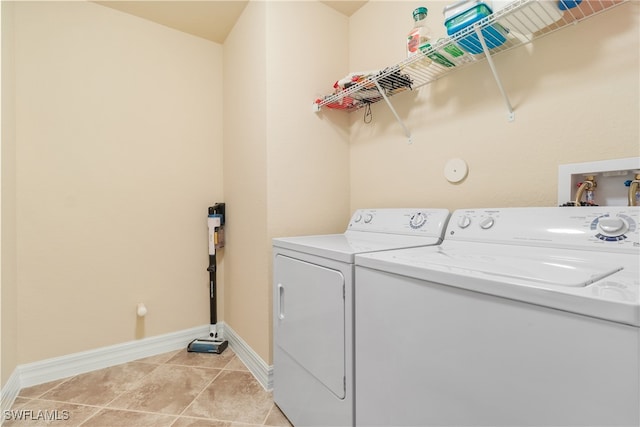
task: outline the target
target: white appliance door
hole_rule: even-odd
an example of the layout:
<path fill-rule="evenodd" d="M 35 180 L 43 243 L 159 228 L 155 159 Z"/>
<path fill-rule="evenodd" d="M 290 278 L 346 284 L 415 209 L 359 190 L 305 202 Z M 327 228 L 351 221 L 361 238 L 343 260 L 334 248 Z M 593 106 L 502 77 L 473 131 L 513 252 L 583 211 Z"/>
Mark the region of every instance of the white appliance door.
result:
<path fill-rule="evenodd" d="M 339 399 L 344 399 L 345 395 L 345 277 L 341 272 L 319 265 L 278 254 L 274 261 L 274 308 L 276 312 L 274 318 L 274 333 L 275 345 L 320 382 Z"/>

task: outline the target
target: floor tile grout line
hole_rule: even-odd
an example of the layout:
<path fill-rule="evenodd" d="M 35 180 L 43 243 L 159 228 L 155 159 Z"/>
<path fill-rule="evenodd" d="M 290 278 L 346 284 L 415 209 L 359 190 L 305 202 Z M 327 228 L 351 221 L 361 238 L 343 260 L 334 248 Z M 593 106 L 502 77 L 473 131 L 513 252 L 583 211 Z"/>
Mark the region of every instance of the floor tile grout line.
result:
<path fill-rule="evenodd" d="M 75 375 L 68 377 L 59 380 L 55 380 L 52 382 L 59 381 L 61 382 L 57 384 L 46 390 L 35 397 L 28 397 L 20 395 L 21 389 L 18 393 L 17 397 L 35 399 L 39 398 L 52 391 L 76 377 L 78 375 Z M 38 385 L 34 386 L 32 387 L 37 387 Z M 31 387 L 27 387 L 27 389 L 29 388 Z"/>
<path fill-rule="evenodd" d="M 182 415 L 150 411 L 146 411 L 137 409 L 114 407 L 107 406 L 112 402 L 110 402 L 105 405 L 97 405 L 93 404 L 79 403 L 67 400 L 44 399 L 40 398 L 27 399 L 33 401 L 39 401 L 57 403 L 77 406 L 82 407 L 93 408 L 97 410 L 94 414 L 85 421 L 86 421 L 102 410 L 106 410 L 128 412 L 142 413 L 147 414 L 167 416 L 178 417 Z"/>
<path fill-rule="evenodd" d="M 267 413 L 265 417 L 262 421 L 261 425 L 266 425 L 266 423 L 274 408 L 275 403 L 272 403 L 271 407 Z"/>
<path fill-rule="evenodd" d="M 25 398 L 30 400 L 31 401 L 38 401 L 55 403 L 59 403 L 78 406 L 97 408 L 102 408 L 104 407 L 100 405 L 81 403 L 75 402 L 67 400 L 45 399 L 47 398 Z"/>
<path fill-rule="evenodd" d="M 176 421 L 181 418 L 195 419 L 199 420 L 210 421 L 227 423 L 236 424 L 246 424 L 241 421 L 235 420 L 230 420 L 218 418 L 210 418 L 202 416 L 184 415 L 180 415 L 179 417 L 178 415 Z M 251 425 L 253 424 L 248 424 Z"/>
<path fill-rule="evenodd" d="M 82 426 L 86 425 L 87 422 L 93 418 L 103 410 L 105 408 L 97 408 L 97 410 L 93 413 L 86 419 L 78 425 L 78 427 L 82 427 Z"/>
<path fill-rule="evenodd" d="M 133 388 L 129 382 L 126 386 L 124 391 L 123 391 L 118 394 L 111 400 L 105 404 L 104 408 L 109 408 L 110 403 L 111 404 L 124 394 L 134 388 L 134 386 Z M 135 381 L 136 385 L 142 381 L 142 380 L 150 375 L 158 369 L 162 365 L 160 364 L 155 364 L 156 366 L 155 368 L 151 370 Z M 128 362 L 126 363 L 136 363 L 135 359 L 134 361 Z M 139 363 L 143 363 L 145 362 L 141 362 Z"/>
<path fill-rule="evenodd" d="M 129 390 L 125 390 L 114 397 L 114 398 L 102 405 L 97 405 L 73 402 L 68 400 L 45 399 L 41 397 L 54 390 L 63 384 L 79 375 L 77 375 L 68 378 L 40 395 L 39 397 L 31 400 L 39 400 L 86 407 L 97 408 L 96 412 L 80 424 L 80 426 L 85 423 L 103 410 L 115 410 L 146 413 L 151 414 L 175 416 L 178 417 L 174 414 L 164 414 L 156 412 L 150 412 L 133 410 L 122 408 L 112 407 L 108 406 L 111 404 L 123 394 Z M 134 382 L 137 383 L 145 378 L 158 369 L 164 363 L 142 362 L 135 360 L 124 363 L 143 363 L 153 365 L 157 366 Z"/>
<path fill-rule="evenodd" d="M 81 427 L 104 410 L 118 412 L 130 412 L 142 414 L 163 416 L 168 417 L 172 417 L 174 418 L 171 423 L 172 426 L 180 417 L 179 415 L 162 413 L 158 412 L 154 412 L 138 410 L 104 407 L 97 407 L 98 410 L 81 423 L 78 427 Z"/>
<path fill-rule="evenodd" d="M 179 416 L 183 416 L 186 410 L 191 407 L 196 400 L 201 396 L 208 387 L 212 385 L 215 380 L 221 375 L 224 369 L 220 369 L 218 373 L 218 374 L 215 375 L 213 379 L 206 384 L 202 389 L 191 401 L 188 405 L 186 405 L 179 415 Z M 209 419 L 211 418 L 206 418 Z"/>
<path fill-rule="evenodd" d="M 206 388 L 206 387 L 218 377 L 223 370 L 219 368 L 212 368 L 189 365 L 185 365 L 169 363 L 170 359 L 162 363 L 150 363 L 157 365 L 156 367 L 140 378 L 134 383 L 137 384 L 144 380 L 147 377 L 164 365 L 171 366 L 176 366 L 201 369 L 217 369 L 219 371 L 211 381 L 205 385 L 205 387 L 198 393 L 198 397 Z M 169 415 L 179 417 L 193 402 L 195 398 L 182 410 L 180 414 L 167 414 L 159 412 L 152 412 L 137 410 L 133 410 L 129 408 L 122 408 L 115 406 L 109 406 L 124 394 L 135 388 L 135 386 L 131 386 L 119 394 L 106 404 L 103 409 L 117 410 L 137 412 L 162 415 Z M 139 363 L 145 363 L 144 361 Z M 131 363 L 137 361 L 132 361 Z"/>
<path fill-rule="evenodd" d="M 184 414 L 204 392 L 222 373 L 225 369 L 231 362 L 234 358 L 238 358 L 234 351 L 234 355 L 229 359 L 225 365 L 220 368 L 207 368 L 210 369 L 218 369 L 219 371 L 202 389 L 180 413 L 178 417 L 184 416 Z M 163 363 L 168 365 L 179 366 L 196 367 L 200 368 L 199 366 L 187 365 L 183 365 L 172 363 L 168 363 L 173 359 L 171 358 Z M 212 419 L 210 418 L 202 418 L 205 419 Z"/>

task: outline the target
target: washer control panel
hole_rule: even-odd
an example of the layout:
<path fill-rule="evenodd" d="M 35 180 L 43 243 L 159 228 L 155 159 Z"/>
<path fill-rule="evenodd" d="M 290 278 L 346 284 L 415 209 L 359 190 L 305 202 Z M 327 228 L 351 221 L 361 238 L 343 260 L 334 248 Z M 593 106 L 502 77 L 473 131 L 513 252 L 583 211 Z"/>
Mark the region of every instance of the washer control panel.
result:
<path fill-rule="evenodd" d="M 461 209 L 452 213 L 445 235 L 445 240 L 459 240 L 554 247 L 575 247 L 585 249 L 603 249 L 604 244 L 609 249 L 633 252 L 640 252 L 640 207 L 606 207 L 563 207 L 529 208 L 473 209 Z"/>
<path fill-rule="evenodd" d="M 634 218 L 624 213 L 620 213 L 614 216 L 606 214 L 593 219 L 589 228 L 595 232 L 595 237 L 604 241 L 620 241 L 628 238 L 627 234 L 632 234 L 637 230 L 638 224 Z"/>
<path fill-rule="evenodd" d="M 419 208 L 415 209 L 361 209 L 356 211 L 351 218 L 347 231 L 362 231 L 395 234 L 426 236 L 442 236 L 446 227 L 449 216 L 449 211 L 445 209 L 438 209 Z"/>

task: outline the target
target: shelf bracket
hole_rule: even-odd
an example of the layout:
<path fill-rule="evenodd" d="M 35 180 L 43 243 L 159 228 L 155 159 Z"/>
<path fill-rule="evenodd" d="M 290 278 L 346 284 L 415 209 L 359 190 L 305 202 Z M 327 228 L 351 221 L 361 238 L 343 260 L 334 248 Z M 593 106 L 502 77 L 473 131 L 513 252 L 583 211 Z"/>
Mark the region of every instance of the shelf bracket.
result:
<path fill-rule="evenodd" d="M 515 114 L 512 106 L 502 84 L 494 63 L 483 35 L 482 34 L 481 27 L 479 24 L 475 24 L 474 27 L 475 32 L 480 42 L 486 57 L 488 63 L 498 87 L 503 97 L 508 110 L 508 121 L 511 122 L 515 120 Z"/>
<path fill-rule="evenodd" d="M 377 79 L 373 79 L 374 82 L 378 90 L 381 95 L 394 115 L 396 119 L 404 131 L 405 134 L 408 139 L 407 143 L 412 144 L 411 134 L 407 127 L 406 127 L 394 108 L 384 90 L 380 85 Z"/>

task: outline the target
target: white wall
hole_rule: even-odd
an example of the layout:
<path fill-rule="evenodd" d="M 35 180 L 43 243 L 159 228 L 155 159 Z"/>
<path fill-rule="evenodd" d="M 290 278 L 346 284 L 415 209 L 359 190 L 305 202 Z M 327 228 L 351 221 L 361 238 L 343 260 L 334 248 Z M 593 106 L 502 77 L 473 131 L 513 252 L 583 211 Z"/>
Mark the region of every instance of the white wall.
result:
<path fill-rule="evenodd" d="M 208 324 L 207 230 L 206 225 L 207 206 L 222 198 L 222 46 L 89 2 L 23 2 L 15 4 L 16 181 L 17 243 L 17 363 L 24 363 Z M 136 319 L 135 308 L 138 301 L 146 302 L 149 312 L 143 323 Z"/>
<path fill-rule="evenodd" d="M 375 206 L 419 206 L 447 208 L 517 206 L 555 206 L 557 202 L 557 170 L 559 164 L 631 157 L 640 155 L 639 108 L 639 78 L 640 2 L 631 2 L 495 58 L 496 66 L 515 111 L 515 122 L 508 122 L 506 109 L 487 63 L 481 63 L 456 72 L 417 91 L 397 95 L 390 100 L 412 133 L 413 144 L 408 146 L 404 133 L 383 101 L 372 106 L 373 122 L 369 125 L 362 123 L 362 112 L 351 113 L 351 209 Z M 350 69 L 355 70 L 377 69 L 399 62 L 405 57 L 405 37 L 412 25 L 411 10 L 425 3 L 413 1 L 374 1 L 367 4 L 350 19 Z M 444 177 L 444 166 L 449 159 L 458 157 L 467 161 L 470 171 L 467 179 L 459 184 L 450 184 Z M 436 37 L 445 35 L 441 10 L 449 2 L 433 1 L 426 4 L 429 9 L 428 21 Z"/>

